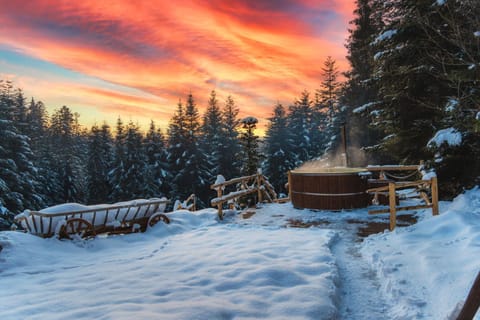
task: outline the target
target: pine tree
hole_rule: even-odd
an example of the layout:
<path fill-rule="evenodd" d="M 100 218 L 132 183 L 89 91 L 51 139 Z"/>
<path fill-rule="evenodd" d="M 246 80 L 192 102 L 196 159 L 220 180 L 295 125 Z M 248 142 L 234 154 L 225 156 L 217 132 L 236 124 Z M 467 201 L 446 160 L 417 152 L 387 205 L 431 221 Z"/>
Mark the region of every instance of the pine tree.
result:
<path fill-rule="evenodd" d="M 241 145 L 240 145 L 238 129 L 240 124 L 238 117 L 239 110 L 231 96 L 228 96 L 222 111 L 223 131 L 220 144 L 221 148 L 218 161 L 218 172 L 228 179 L 234 178 L 240 176 L 240 162 L 239 155 L 241 151 Z"/>
<path fill-rule="evenodd" d="M 110 132 L 110 128 L 106 123 L 100 128 L 95 124 L 91 129 L 89 140 L 87 171 L 87 199 L 90 204 L 100 203 L 104 203 L 108 202 L 108 197 L 111 192 L 111 188 L 109 183 L 108 174 L 112 160 L 112 146 L 113 140 Z"/>
<path fill-rule="evenodd" d="M 172 177 L 172 188 L 170 197 L 175 196 L 175 193 L 180 191 L 173 182 L 174 177 L 179 173 L 184 166 L 184 159 L 183 155 L 187 144 L 186 138 L 185 115 L 183 104 L 179 101 L 175 112 L 170 121 L 168 129 L 167 163 L 168 163 Z"/>
<path fill-rule="evenodd" d="M 293 152 L 294 148 L 292 135 L 287 126 L 287 117 L 285 109 L 279 102 L 275 107 L 273 116 L 269 119 L 270 123 L 267 130 L 265 140 L 265 161 L 263 165 L 263 172 L 267 177 L 277 191 L 286 193 L 285 185 L 287 181 L 287 172 L 295 167 L 295 156 Z"/>
<path fill-rule="evenodd" d="M 303 91 L 300 99 L 297 100 L 293 105 L 289 107 L 288 127 L 293 136 L 294 152 L 296 155 L 295 163 L 297 166 L 304 162 L 309 160 L 318 155 L 316 154 L 312 154 L 312 129 L 313 125 L 312 116 L 312 103 L 308 91 Z"/>
<path fill-rule="evenodd" d="M 206 158 L 199 146 L 200 132 L 200 128 L 199 115 L 192 94 L 187 97 L 187 103 L 184 111 L 181 103 L 178 104 L 177 112 L 174 115 L 169 126 L 169 163 L 171 167 L 172 177 L 172 196 L 180 200 L 185 200 L 190 194 L 194 194 L 199 198 L 198 206 L 204 206 L 208 203 L 209 185 L 214 182 L 211 180 L 211 175 L 208 171 Z"/>
<path fill-rule="evenodd" d="M 370 126 L 370 122 L 374 121 L 370 112 L 369 106 L 374 106 L 377 100 L 378 90 L 374 80 L 374 49 L 371 43 L 376 36 L 378 29 L 382 28 L 381 24 L 381 20 L 376 21 L 373 17 L 374 10 L 372 8 L 370 0 L 356 0 L 355 18 L 350 22 L 354 27 L 348 30 L 350 34 L 346 46 L 348 50 L 347 58 L 352 69 L 345 73 L 347 80 L 341 96 L 341 103 L 347 106 L 346 122 L 347 128 L 347 138 L 349 145 L 350 153 L 349 151 L 350 164 L 354 166 L 363 166 L 369 163 L 378 163 L 374 153 L 359 152 L 359 150 L 371 150 L 374 145 L 381 139 L 380 133 Z"/>
<path fill-rule="evenodd" d="M 178 176 L 178 181 L 182 181 L 182 185 L 194 184 L 191 188 L 193 193 L 200 199 L 200 205 L 207 205 L 210 192 L 209 186 L 213 183 L 215 178 L 208 169 L 206 156 L 201 150 L 199 141 L 201 133 L 200 132 L 200 126 L 198 110 L 195 104 L 192 94 L 188 96 L 185 112 L 187 142 L 185 167 L 182 169 L 183 173 Z"/>
<path fill-rule="evenodd" d="M 257 119 L 253 117 L 246 117 L 241 121 L 243 130 L 240 135 L 240 140 L 242 147 L 242 155 L 243 161 L 241 169 L 241 173 L 243 176 L 256 174 L 258 170 L 261 158 L 259 151 L 259 136 L 255 135 L 256 124 L 259 123 Z"/>
<path fill-rule="evenodd" d="M 32 162 L 33 156 L 29 143 L 28 137 L 20 133 L 15 124 L 18 113 L 18 91 L 13 91 L 13 85 L 9 82 L 0 81 L 0 204 L 4 205 L 9 211 L 17 213 L 24 209 L 37 209 L 44 204 L 43 199 L 38 193 L 38 182 L 36 179 L 37 169 Z"/>
<path fill-rule="evenodd" d="M 328 106 L 330 113 L 338 99 L 339 88 L 340 84 L 337 80 L 339 73 L 338 69 L 336 65 L 336 61 L 330 56 L 327 57 L 322 68 L 322 73 L 323 79 L 319 93 L 321 99 L 320 103 Z"/>
<path fill-rule="evenodd" d="M 207 157 L 209 170 L 213 175 L 224 174 L 220 170 L 220 160 L 223 147 L 222 142 L 223 128 L 221 111 L 217 100 L 215 91 L 212 90 L 206 111 L 203 117 L 203 122 L 201 130 L 202 134 L 202 142 L 201 147 Z"/>
<path fill-rule="evenodd" d="M 111 169 L 108 174 L 109 178 L 109 183 L 112 189 L 109 198 L 111 202 L 116 202 L 124 200 L 130 200 L 128 191 L 126 188 L 125 182 L 126 182 L 124 178 L 127 170 L 126 163 L 126 150 L 125 146 L 126 142 L 126 136 L 125 127 L 120 117 L 117 120 L 115 137 L 114 142 L 114 150 L 113 163 Z"/>
<path fill-rule="evenodd" d="M 83 202 L 85 197 L 85 178 L 84 165 L 86 156 L 85 147 L 82 142 L 84 138 L 79 130 L 78 118 L 78 114 L 74 114 L 66 105 L 55 111 L 51 118 L 51 124 L 49 128 L 49 142 L 54 149 L 53 160 L 51 169 L 57 171 L 59 175 L 58 185 L 62 190 L 54 190 L 59 193 L 52 195 L 55 203 L 72 202 Z"/>
<path fill-rule="evenodd" d="M 160 128 L 156 128 L 154 121 L 152 121 L 143 143 L 147 159 L 148 173 L 150 175 L 147 181 L 147 194 L 151 197 L 166 196 L 170 191 L 170 187 L 168 183 L 171 179 L 167 162 L 167 156 L 165 143 L 165 139 Z"/>
<path fill-rule="evenodd" d="M 328 108 L 322 101 L 321 94 L 317 91 L 315 94 L 315 98 L 311 110 L 311 131 L 309 135 L 311 139 L 311 154 L 316 158 L 321 157 L 325 152 L 326 146 L 328 141 L 326 131 L 327 126 Z"/>
<path fill-rule="evenodd" d="M 126 128 L 125 143 L 125 155 L 124 174 L 121 178 L 120 185 L 125 186 L 124 193 L 120 198 L 124 200 L 143 198 L 148 197 L 147 184 L 147 180 L 150 176 L 148 169 L 147 161 L 142 142 L 143 138 L 139 126 L 134 124 L 133 122 L 129 122 Z"/>
<path fill-rule="evenodd" d="M 340 143 L 340 133 L 341 127 L 344 123 L 344 113 L 345 109 L 339 105 L 340 84 L 337 80 L 339 72 L 336 66 L 336 62 L 332 57 L 328 56 L 324 63 L 322 70 L 323 81 L 322 82 L 321 87 L 318 91 L 318 95 L 320 99 L 320 103 L 327 110 L 326 117 L 326 123 L 324 127 L 325 143 L 324 148 L 326 153 L 334 154 Z"/>
<path fill-rule="evenodd" d="M 480 2 L 468 0 L 465 1 L 452 0 L 434 5 L 426 12 L 418 17 L 422 29 L 425 34 L 426 42 L 431 49 L 424 53 L 436 68 L 430 68 L 430 72 L 435 81 L 444 85 L 440 98 L 440 102 L 442 118 L 439 123 L 435 123 L 435 131 L 445 129 L 449 130 L 453 129 L 462 136 L 462 142 L 457 146 L 428 144 L 429 150 L 433 153 L 435 160 L 431 162 L 439 176 L 441 195 L 452 197 L 463 191 L 480 183 L 480 134 L 478 127 L 480 116 L 480 92 L 478 88 L 480 81 L 480 34 L 478 27 L 480 20 Z"/>
<path fill-rule="evenodd" d="M 435 124 L 441 117 L 440 113 L 442 96 L 446 89 L 445 85 L 434 78 L 431 71 L 439 67 L 428 57 L 428 52 L 432 49 L 426 40 L 426 35 L 420 24 L 421 16 L 430 11 L 432 3 L 426 0 L 420 1 L 409 0 L 405 1 L 392 1 L 388 7 L 381 7 L 380 2 L 374 7 L 383 9 L 385 26 L 371 43 L 376 51 L 374 56 L 375 62 L 374 74 L 379 91 L 379 101 L 371 110 L 375 116 L 374 122 L 384 133 L 384 139 L 379 143 L 380 149 L 385 155 L 395 162 L 406 163 L 416 163 L 428 157 L 425 146 L 432 135 Z"/>

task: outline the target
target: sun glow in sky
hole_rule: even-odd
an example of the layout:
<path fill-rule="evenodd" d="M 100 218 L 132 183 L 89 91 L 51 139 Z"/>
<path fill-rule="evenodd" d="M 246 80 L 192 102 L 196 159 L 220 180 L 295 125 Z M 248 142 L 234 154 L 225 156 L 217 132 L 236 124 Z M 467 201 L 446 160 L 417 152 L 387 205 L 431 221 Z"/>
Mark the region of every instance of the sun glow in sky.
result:
<path fill-rule="evenodd" d="M 211 89 L 216 91 L 222 108 L 228 94 L 232 96 L 241 111 L 240 116 L 254 116 L 260 119 L 260 127 L 264 128 L 276 102 L 289 106 L 305 89 L 312 92 L 320 87 L 322 65 L 328 54 L 335 59 L 340 70 L 347 70 L 345 41 L 354 6 L 353 0 L 161 0 L 118 0 L 112 1 L 86 0 L 78 1 L 34 0 L 0 0 L 0 79 L 10 79 L 30 97 L 43 101 L 50 112 L 65 105 L 80 114 L 80 122 L 88 127 L 105 120 L 113 126 L 119 115 L 126 122 L 131 120 L 145 127 L 152 119 L 162 128 L 166 128 L 179 100 L 185 101 L 188 94 L 192 93 L 200 111 L 204 112 Z"/>

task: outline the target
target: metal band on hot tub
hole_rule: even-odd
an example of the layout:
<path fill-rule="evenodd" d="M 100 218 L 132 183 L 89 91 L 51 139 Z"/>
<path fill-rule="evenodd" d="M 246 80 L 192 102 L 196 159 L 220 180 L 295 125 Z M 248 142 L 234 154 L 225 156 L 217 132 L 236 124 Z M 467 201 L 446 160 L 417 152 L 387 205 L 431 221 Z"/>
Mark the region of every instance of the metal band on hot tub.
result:
<path fill-rule="evenodd" d="M 297 194 L 307 195 L 316 196 L 335 196 L 333 197 L 342 196 L 351 196 L 360 195 L 364 195 L 366 194 L 365 192 L 349 193 L 337 193 L 333 194 L 329 193 L 330 194 L 322 193 L 317 193 L 305 192 L 291 191 L 292 193 Z"/>

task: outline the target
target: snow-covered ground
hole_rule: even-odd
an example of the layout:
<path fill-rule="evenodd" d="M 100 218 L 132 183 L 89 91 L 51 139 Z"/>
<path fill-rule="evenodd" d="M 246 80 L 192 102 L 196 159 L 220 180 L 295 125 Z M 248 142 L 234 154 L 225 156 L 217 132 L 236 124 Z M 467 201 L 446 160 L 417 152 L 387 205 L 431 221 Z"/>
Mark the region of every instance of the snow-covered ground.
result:
<path fill-rule="evenodd" d="M 265 205 L 252 214 L 228 212 L 224 221 L 216 221 L 216 210 L 210 209 L 196 212 L 178 211 L 168 214 L 172 221 L 170 225 L 160 223 L 143 233 L 120 236 L 99 237 L 86 241 L 62 241 L 55 239 L 44 239 L 17 232 L 0 232 L 0 319 L 329 319 L 448 319 L 455 308 L 465 298 L 480 267 L 480 190 L 476 188 L 458 197 L 452 202 L 441 202 L 440 216 L 432 217 L 429 210 L 418 210 L 415 215 L 421 220 L 410 227 L 399 227 L 393 232 L 385 231 L 362 240 L 356 234 L 367 222 L 387 220 L 387 216 L 368 216 L 366 209 L 338 212 L 295 210 L 289 203 Z"/>

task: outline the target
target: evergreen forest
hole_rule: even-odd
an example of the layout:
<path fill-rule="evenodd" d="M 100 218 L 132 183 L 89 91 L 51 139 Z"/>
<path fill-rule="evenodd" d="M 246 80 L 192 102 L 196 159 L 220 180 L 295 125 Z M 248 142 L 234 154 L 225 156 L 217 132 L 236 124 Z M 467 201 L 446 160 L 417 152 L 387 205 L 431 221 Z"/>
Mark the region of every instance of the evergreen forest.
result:
<path fill-rule="evenodd" d="M 64 105 L 48 115 L 45 105 L 37 98 L 25 97 L 23 90 L 10 81 L 0 79 L 0 228 L 9 228 L 14 216 L 26 209 L 34 210 L 64 202 L 76 202 L 88 204 L 109 203 L 134 199 L 166 196 L 172 200 L 184 200 L 192 193 L 198 196 L 198 207 L 207 207 L 215 194 L 210 188 L 219 173 L 227 179 L 252 174 L 261 169 L 279 193 L 286 193 L 287 172 L 310 160 L 318 160 L 336 166 L 342 143 L 341 130 L 346 128 L 348 166 L 364 166 L 370 164 L 417 164 L 421 161 L 437 172 L 442 199 L 449 199 L 466 189 L 480 184 L 480 0 L 358 0 L 346 44 L 350 69 L 341 75 L 333 58 L 318 59 L 323 71 L 317 88 L 302 91 L 289 105 L 273 105 L 265 137 L 260 138 L 255 132 L 257 121 L 252 117 L 239 119 L 239 107 L 231 95 L 224 102 L 218 99 L 215 91 L 210 92 L 204 115 L 200 113 L 193 93 L 179 99 L 166 130 L 162 131 L 153 120 L 144 133 L 137 124 L 118 118 L 113 128 L 105 122 L 85 129 L 80 123 L 81 115 Z M 439 143 L 432 139 L 442 133 L 448 132 L 460 138 L 454 143 Z"/>

